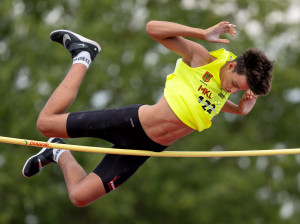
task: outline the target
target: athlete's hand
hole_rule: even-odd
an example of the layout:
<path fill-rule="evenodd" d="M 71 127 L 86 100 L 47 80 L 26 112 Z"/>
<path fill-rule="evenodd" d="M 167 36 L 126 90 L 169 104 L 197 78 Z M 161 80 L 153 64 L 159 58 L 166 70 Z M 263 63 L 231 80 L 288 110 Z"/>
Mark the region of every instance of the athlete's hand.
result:
<path fill-rule="evenodd" d="M 243 95 L 238 106 L 238 114 L 245 115 L 249 113 L 251 111 L 255 104 L 258 96 L 255 95 L 251 90 L 247 90 Z"/>
<path fill-rule="evenodd" d="M 229 22 L 223 21 L 225 22 L 221 22 L 216 25 L 205 30 L 205 40 L 216 43 L 229 43 L 229 40 L 227 39 L 220 39 L 219 37 L 223 34 L 228 33 L 232 36 L 234 36 L 236 34 L 235 27 L 236 29 L 236 25 L 230 24 Z"/>

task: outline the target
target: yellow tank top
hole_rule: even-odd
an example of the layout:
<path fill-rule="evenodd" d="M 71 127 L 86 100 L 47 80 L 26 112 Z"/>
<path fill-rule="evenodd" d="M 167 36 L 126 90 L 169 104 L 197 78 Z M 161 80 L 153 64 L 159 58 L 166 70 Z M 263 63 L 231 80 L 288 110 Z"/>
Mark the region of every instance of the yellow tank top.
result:
<path fill-rule="evenodd" d="M 209 53 L 216 58 L 216 60 L 206 65 L 196 68 L 192 68 L 183 62 L 182 59 L 178 59 L 177 61 L 175 70 L 173 74 L 168 75 L 165 86 L 164 95 L 169 105 L 178 118 L 189 127 L 196 130 L 201 131 L 210 127 L 212 118 L 219 113 L 231 93 L 229 93 L 221 89 L 221 83 L 219 73 L 221 67 L 225 65 L 226 62 L 234 60 L 237 57 L 232 53 L 224 49 L 220 49 Z"/>

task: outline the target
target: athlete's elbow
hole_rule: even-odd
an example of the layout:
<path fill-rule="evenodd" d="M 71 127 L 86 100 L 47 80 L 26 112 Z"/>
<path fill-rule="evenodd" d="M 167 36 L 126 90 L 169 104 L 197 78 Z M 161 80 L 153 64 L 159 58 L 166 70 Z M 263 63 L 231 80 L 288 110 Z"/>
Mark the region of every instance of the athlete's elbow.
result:
<path fill-rule="evenodd" d="M 237 112 L 238 115 L 246 115 L 251 111 L 244 109 L 239 109 Z"/>
<path fill-rule="evenodd" d="M 149 21 L 146 25 L 146 31 L 149 36 L 154 37 L 155 37 L 157 33 L 156 30 L 157 32 L 157 27 L 158 21 L 152 20 L 153 21 Z"/>

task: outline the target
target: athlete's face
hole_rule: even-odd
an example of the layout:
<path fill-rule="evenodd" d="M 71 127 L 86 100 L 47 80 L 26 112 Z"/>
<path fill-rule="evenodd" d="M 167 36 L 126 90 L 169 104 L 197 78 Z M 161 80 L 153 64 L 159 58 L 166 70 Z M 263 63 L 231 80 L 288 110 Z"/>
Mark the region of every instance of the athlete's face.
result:
<path fill-rule="evenodd" d="M 221 69 L 220 72 L 221 88 L 226 91 L 234 94 L 240 90 L 245 91 L 246 91 L 250 88 L 249 87 L 247 83 L 247 79 L 245 74 L 238 74 L 235 72 L 232 71 L 235 69 L 236 63 L 234 62 L 230 62 Z"/>

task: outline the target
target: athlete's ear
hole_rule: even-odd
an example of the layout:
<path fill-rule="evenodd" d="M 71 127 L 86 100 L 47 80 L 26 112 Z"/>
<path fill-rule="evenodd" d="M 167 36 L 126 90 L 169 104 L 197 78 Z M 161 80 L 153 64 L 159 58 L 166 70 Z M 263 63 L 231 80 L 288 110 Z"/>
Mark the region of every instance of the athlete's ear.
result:
<path fill-rule="evenodd" d="M 228 65 L 228 69 L 230 70 L 234 70 L 236 68 L 237 64 L 234 60 L 232 63 L 231 61 Z"/>

